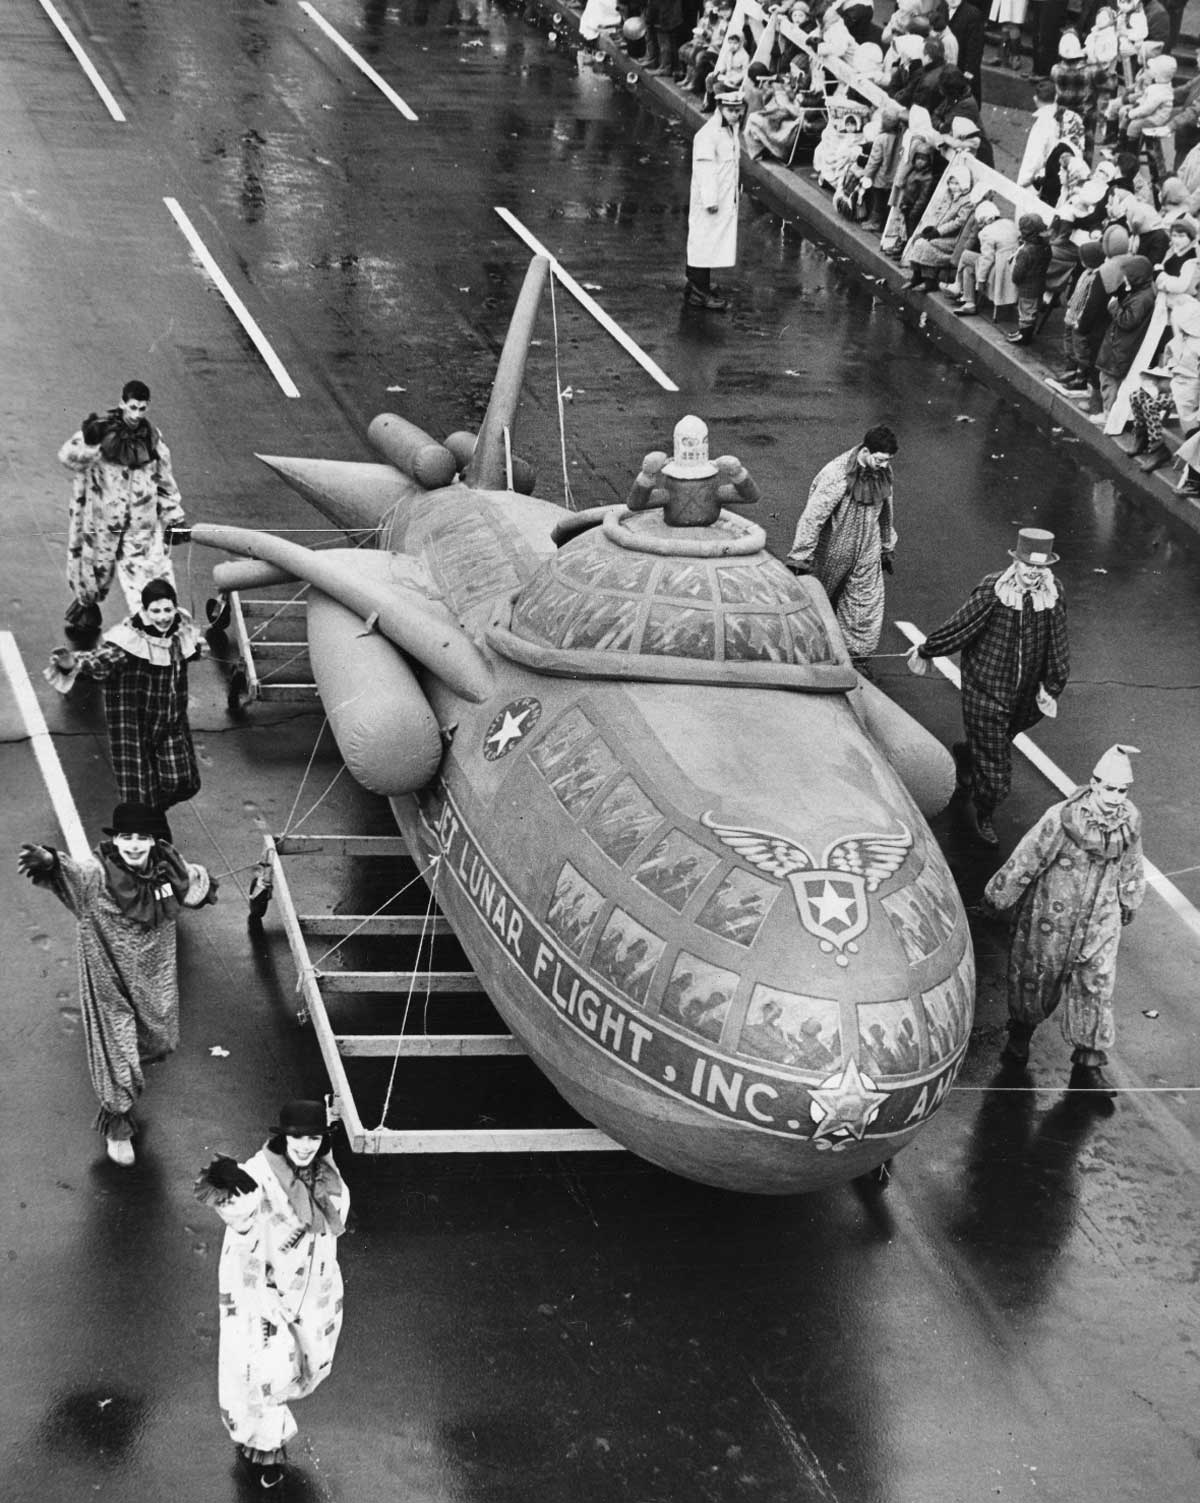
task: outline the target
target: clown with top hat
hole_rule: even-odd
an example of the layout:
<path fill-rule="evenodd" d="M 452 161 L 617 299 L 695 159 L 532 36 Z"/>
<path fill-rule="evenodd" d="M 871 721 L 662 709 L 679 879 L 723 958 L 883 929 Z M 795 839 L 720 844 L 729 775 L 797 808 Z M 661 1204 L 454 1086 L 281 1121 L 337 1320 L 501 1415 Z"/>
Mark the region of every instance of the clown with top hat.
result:
<path fill-rule="evenodd" d="M 1115 1038 L 1113 998 L 1116 960 L 1121 933 L 1142 903 L 1146 886 L 1139 811 L 1127 796 L 1134 777 L 1130 757 L 1139 749 L 1117 743 L 1100 756 L 1088 785 L 1051 807 L 1025 836 L 985 889 L 984 911 L 1011 911 L 1014 918 L 1007 973 L 1009 1037 L 1002 1056 L 1006 1067 L 1025 1070 L 1035 1028 L 1058 1009 L 1063 1037 L 1073 1048 L 1069 1090 L 1088 1093 L 1089 1102 L 1109 1109 L 1112 1089 L 1102 1071 Z"/>
<path fill-rule="evenodd" d="M 1048 715 L 1053 717 L 1069 676 L 1069 648 L 1065 596 L 1052 568 L 1059 560 L 1052 533 L 1039 528 L 1020 528 L 1010 567 L 985 575 L 962 606 L 908 655 L 911 672 L 924 675 L 932 658 L 961 652 L 963 719 L 966 739 L 953 747 L 969 825 L 979 840 L 992 848 L 999 844 L 992 815 L 1011 790 L 1013 738 Z"/>

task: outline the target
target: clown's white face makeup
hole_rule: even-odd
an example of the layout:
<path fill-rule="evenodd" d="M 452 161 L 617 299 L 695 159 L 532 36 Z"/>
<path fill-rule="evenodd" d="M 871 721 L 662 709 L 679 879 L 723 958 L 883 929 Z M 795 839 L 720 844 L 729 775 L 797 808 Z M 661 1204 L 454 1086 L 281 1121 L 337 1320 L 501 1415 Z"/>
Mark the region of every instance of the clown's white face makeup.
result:
<path fill-rule="evenodd" d="M 322 1140 L 321 1135 L 294 1135 L 288 1134 L 286 1139 L 287 1157 L 299 1168 L 307 1167 L 316 1156 L 320 1148 Z"/>
<path fill-rule="evenodd" d="M 162 597 L 152 600 L 150 604 L 142 607 L 140 613 L 144 620 L 159 630 L 163 630 L 173 622 L 177 613 L 177 605 L 168 598 Z"/>
<path fill-rule="evenodd" d="M 146 866 L 154 841 L 152 836 L 141 834 L 118 834 L 113 837 L 114 844 L 123 861 L 131 868 L 140 869 Z"/>
<path fill-rule="evenodd" d="M 148 401 L 131 397 L 120 402 L 119 407 L 124 422 L 129 426 L 135 426 L 146 417 L 149 405 Z"/>
<path fill-rule="evenodd" d="M 1045 571 L 1040 566 L 1030 565 L 1019 561 L 1015 564 L 1017 580 L 1023 589 L 1031 590 L 1037 587 Z"/>
<path fill-rule="evenodd" d="M 1111 783 L 1094 776 L 1091 780 L 1091 792 L 1093 801 L 1102 812 L 1110 814 L 1118 811 L 1125 803 L 1130 785 Z"/>

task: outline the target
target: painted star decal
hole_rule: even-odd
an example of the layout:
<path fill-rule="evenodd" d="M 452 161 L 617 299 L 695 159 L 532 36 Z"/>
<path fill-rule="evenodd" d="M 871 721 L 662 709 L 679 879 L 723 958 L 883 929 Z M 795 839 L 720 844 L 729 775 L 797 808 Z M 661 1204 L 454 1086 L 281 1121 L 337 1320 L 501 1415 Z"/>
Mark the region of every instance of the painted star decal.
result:
<path fill-rule="evenodd" d="M 820 895 L 812 899 L 812 906 L 816 910 L 819 923 L 827 927 L 832 920 L 846 926 L 850 923 L 849 914 L 856 907 L 853 895 L 847 896 L 841 895 L 830 882 L 826 881 Z"/>
<path fill-rule="evenodd" d="M 513 742 L 519 740 L 524 734 L 524 724 L 531 712 L 528 707 L 515 716 L 509 710 L 505 710 L 503 723 L 495 733 L 486 738 L 487 743 L 494 744 L 496 755 L 503 754 Z"/>
<path fill-rule="evenodd" d="M 887 1099 L 887 1094 L 876 1090 L 874 1081 L 861 1074 L 855 1061 L 850 1058 L 840 1072 L 829 1077 L 818 1087 L 811 1090 L 812 1114 L 817 1122 L 813 1135 L 814 1140 L 825 1138 L 844 1131 L 861 1141 L 867 1127 Z"/>

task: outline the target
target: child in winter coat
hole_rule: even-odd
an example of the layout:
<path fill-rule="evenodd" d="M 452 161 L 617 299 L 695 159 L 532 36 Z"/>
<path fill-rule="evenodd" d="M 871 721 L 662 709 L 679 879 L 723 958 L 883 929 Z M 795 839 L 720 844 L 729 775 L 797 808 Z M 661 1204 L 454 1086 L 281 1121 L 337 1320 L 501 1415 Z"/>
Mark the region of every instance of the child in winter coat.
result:
<path fill-rule="evenodd" d="M 864 170 L 864 184 L 867 190 L 868 216 L 864 227 L 875 232 L 882 231 L 890 195 L 900 161 L 902 113 L 898 105 L 890 100 L 882 106 L 877 134 L 871 148 Z"/>
<path fill-rule="evenodd" d="M 1010 343 L 1024 345 L 1032 342 L 1041 308 L 1051 256 L 1051 250 L 1044 221 L 1037 214 L 1025 214 L 1018 219 L 1019 243 L 1013 266 L 1013 281 L 1018 293 L 1018 331 L 1007 336 Z"/>
<path fill-rule="evenodd" d="M 1099 240 L 1088 240 L 1079 245 L 1080 272 L 1067 303 L 1064 316 L 1063 345 L 1066 369 L 1061 379 L 1047 378 L 1047 384 L 1062 395 L 1082 398 L 1099 385 L 1094 363 L 1107 318 L 1098 316 L 1108 300 L 1098 273 L 1105 255 Z M 1086 324 L 1087 332 L 1081 329 L 1081 321 Z"/>
<path fill-rule="evenodd" d="M 1148 259 L 1140 255 L 1130 255 L 1123 262 L 1121 281 L 1110 304 L 1111 320 L 1097 356 L 1102 401 L 1105 414 L 1111 409 L 1121 384 L 1134 362 L 1153 313 L 1156 294 L 1153 284 L 1153 269 Z"/>
<path fill-rule="evenodd" d="M 903 240 L 894 252 L 898 260 L 908 239 L 912 236 L 932 194 L 934 184 L 932 161 L 932 148 L 921 139 L 912 143 L 907 161 L 900 166 L 893 187 L 893 201 L 903 221 Z"/>

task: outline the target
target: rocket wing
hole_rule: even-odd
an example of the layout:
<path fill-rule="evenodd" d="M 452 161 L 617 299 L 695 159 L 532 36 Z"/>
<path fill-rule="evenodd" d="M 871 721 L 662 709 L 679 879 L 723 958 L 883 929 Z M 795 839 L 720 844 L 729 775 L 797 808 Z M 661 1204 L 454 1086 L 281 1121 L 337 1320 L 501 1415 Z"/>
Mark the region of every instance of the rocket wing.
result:
<path fill-rule="evenodd" d="M 199 523 L 192 530 L 193 541 L 247 559 L 263 560 L 297 580 L 303 580 L 371 623 L 380 633 L 464 698 L 478 704 L 492 693 L 492 670 L 479 648 L 432 591 L 432 586 L 413 568 L 414 562 L 404 556 L 359 549 L 312 550 L 261 531 Z"/>

